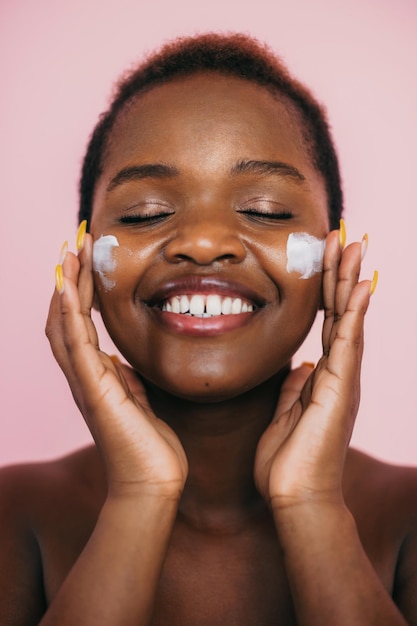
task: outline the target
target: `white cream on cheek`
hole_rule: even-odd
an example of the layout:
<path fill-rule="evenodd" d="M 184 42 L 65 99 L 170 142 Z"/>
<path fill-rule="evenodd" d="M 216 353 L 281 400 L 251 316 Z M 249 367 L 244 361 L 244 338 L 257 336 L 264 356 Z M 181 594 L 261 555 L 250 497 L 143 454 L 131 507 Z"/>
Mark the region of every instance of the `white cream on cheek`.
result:
<path fill-rule="evenodd" d="M 314 274 L 322 271 L 324 251 L 325 249 L 325 240 L 321 240 L 307 233 L 301 232 L 296 232 L 289 235 L 287 243 L 287 272 L 296 272 L 300 274 L 300 279 L 308 279 Z"/>
<path fill-rule="evenodd" d="M 116 282 L 108 278 L 107 274 L 113 272 L 116 268 L 116 261 L 113 255 L 113 250 L 115 247 L 119 247 L 119 243 L 117 239 L 114 235 L 103 235 L 93 243 L 93 268 L 98 274 L 105 290 L 110 290 L 115 286 Z"/>

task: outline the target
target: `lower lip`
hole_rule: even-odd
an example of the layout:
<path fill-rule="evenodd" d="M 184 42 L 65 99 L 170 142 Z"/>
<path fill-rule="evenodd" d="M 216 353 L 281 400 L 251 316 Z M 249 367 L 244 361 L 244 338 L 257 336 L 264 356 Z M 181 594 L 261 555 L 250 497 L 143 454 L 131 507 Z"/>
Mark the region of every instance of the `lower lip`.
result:
<path fill-rule="evenodd" d="M 256 313 L 252 312 L 230 315 L 221 315 L 208 318 L 202 318 L 194 316 L 163 311 L 159 309 L 153 309 L 159 320 L 172 331 L 181 334 L 195 336 L 214 336 L 236 330 L 248 324 Z"/>

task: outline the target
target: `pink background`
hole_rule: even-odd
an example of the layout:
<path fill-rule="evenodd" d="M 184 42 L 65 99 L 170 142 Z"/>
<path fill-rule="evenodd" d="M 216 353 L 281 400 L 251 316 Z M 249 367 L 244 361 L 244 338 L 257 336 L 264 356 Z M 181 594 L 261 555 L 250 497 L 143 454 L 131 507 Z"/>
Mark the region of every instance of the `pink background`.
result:
<path fill-rule="evenodd" d="M 0 464 L 29 459 L 52 458 L 91 440 L 74 405 L 64 378 L 53 359 L 43 329 L 53 282 L 53 271 L 62 242 L 75 235 L 78 172 L 87 137 L 101 110 L 105 107 L 115 77 L 131 63 L 168 38 L 209 30 L 235 30 L 248 32 L 269 43 L 327 105 L 344 173 L 349 240 L 360 238 L 365 230 L 370 234 L 370 245 L 363 274 L 370 277 L 375 266 L 380 270 L 380 282 L 368 315 L 362 404 L 354 436 L 355 445 L 389 461 L 417 464 L 417 417 L 413 403 L 417 386 L 416 266 L 417 205 L 415 200 L 417 173 L 417 3 L 413 0 L 266 0 L 203 0 L 116 0 L 0 0 L 0 108 L 1 303 L 0 312 L 1 351 Z M 296 360 L 316 360 L 319 355 L 319 326 Z"/>

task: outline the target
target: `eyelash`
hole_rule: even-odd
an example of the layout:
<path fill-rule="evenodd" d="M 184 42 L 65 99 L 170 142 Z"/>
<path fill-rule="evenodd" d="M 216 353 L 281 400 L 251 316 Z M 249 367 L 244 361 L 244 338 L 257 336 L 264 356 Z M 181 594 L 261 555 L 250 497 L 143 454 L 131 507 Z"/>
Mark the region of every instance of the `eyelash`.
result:
<path fill-rule="evenodd" d="M 240 209 L 238 212 L 256 219 L 267 219 L 279 221 L 285 221 L 293 218 L 293 214 L 289 211 L 282 211 L 278 213 L 260 211 L 253 209 Z M 161 213 L 159 214 L 154 214 L 144 215 L 140 214 L 132 215 L 127 215 L 120 217 L 119 221 L 123 224 L 155 223 L 164 219 L 173 214 L 174 213 Z"/>
<path fill-rule="evenodd" d="M 294 218 L 293 214 L 289 211 L 284 210 L 278 213 L 269 212 L 265 212 L 253 209 L 240 209 L 239 212 L 254 218 L 269 219 L 273 220 L 282 221 L 288 220 Z"/>
<path fill-rule="evenodd" d="M 169 217 L 173 213 L 158 213 L 160 214 L 138 215 L 139 214 L 133 215 L 126 215 L 119 218 L 120 223 L 125 224 L 130 224 L 149 223 L 156 222 Z"/>

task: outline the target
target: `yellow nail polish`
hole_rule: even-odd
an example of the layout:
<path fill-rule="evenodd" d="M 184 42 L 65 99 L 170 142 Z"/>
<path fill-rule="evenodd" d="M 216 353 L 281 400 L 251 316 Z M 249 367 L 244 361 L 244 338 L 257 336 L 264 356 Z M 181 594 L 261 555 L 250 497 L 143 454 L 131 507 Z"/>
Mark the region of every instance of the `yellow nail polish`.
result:
<path fill-rule="evenodd" d="M 55 269 L 55 280 L 56 288 L 59 293 L 63 293 L 64 289 L 63 271 L 62 266 L 61 264 L 58 264 Z"/>
<path fill-rule="evenodd" d="M 373 276 L 371 283 L 369 293 L 370 291 L 370 295 L 373 295 L 376 289 L 376 288 L 378 281 L 378 275 L 379 277 L 378 271 L 375 270 Z"/>
<path fill-rule="evenodd" d="M 68 249 L 68 241 L 65 241 L 62 246 L 60 251 L 59 260 L 59 265 L 62 265 L 65 259 Z"/>
<path fill-rule="evenodd" d="M 365 257 L 367 251 L 368 245 L 368 235 L 369 234 L 365 233 L 362 239 L 361 244 L 361 258 L 362 262 Z"/>
<path fill-rule="evenodd" d="M 339 235 L 340 237 L 340 245 L 342 250 L 344 249 L 346 242 L 346 227 L 345 222 L 343 218 L 341 218 L 340 221 Z"/>
<path fill-rule="evenodd" d="M 86 232 L 87 224 L 87 220 L 84 220 L 80 223 L 76 237 L 76 244 L 77 250 L 79 253 L 82 249 L 84 242 L 84 237 Z"/>
<path fill-rule="evenodd" d="M 315 368 L 315 363 L 313 362 L 304 361 L 302 364 L 302 365 L 310 368 L 313 369 Z"/>

